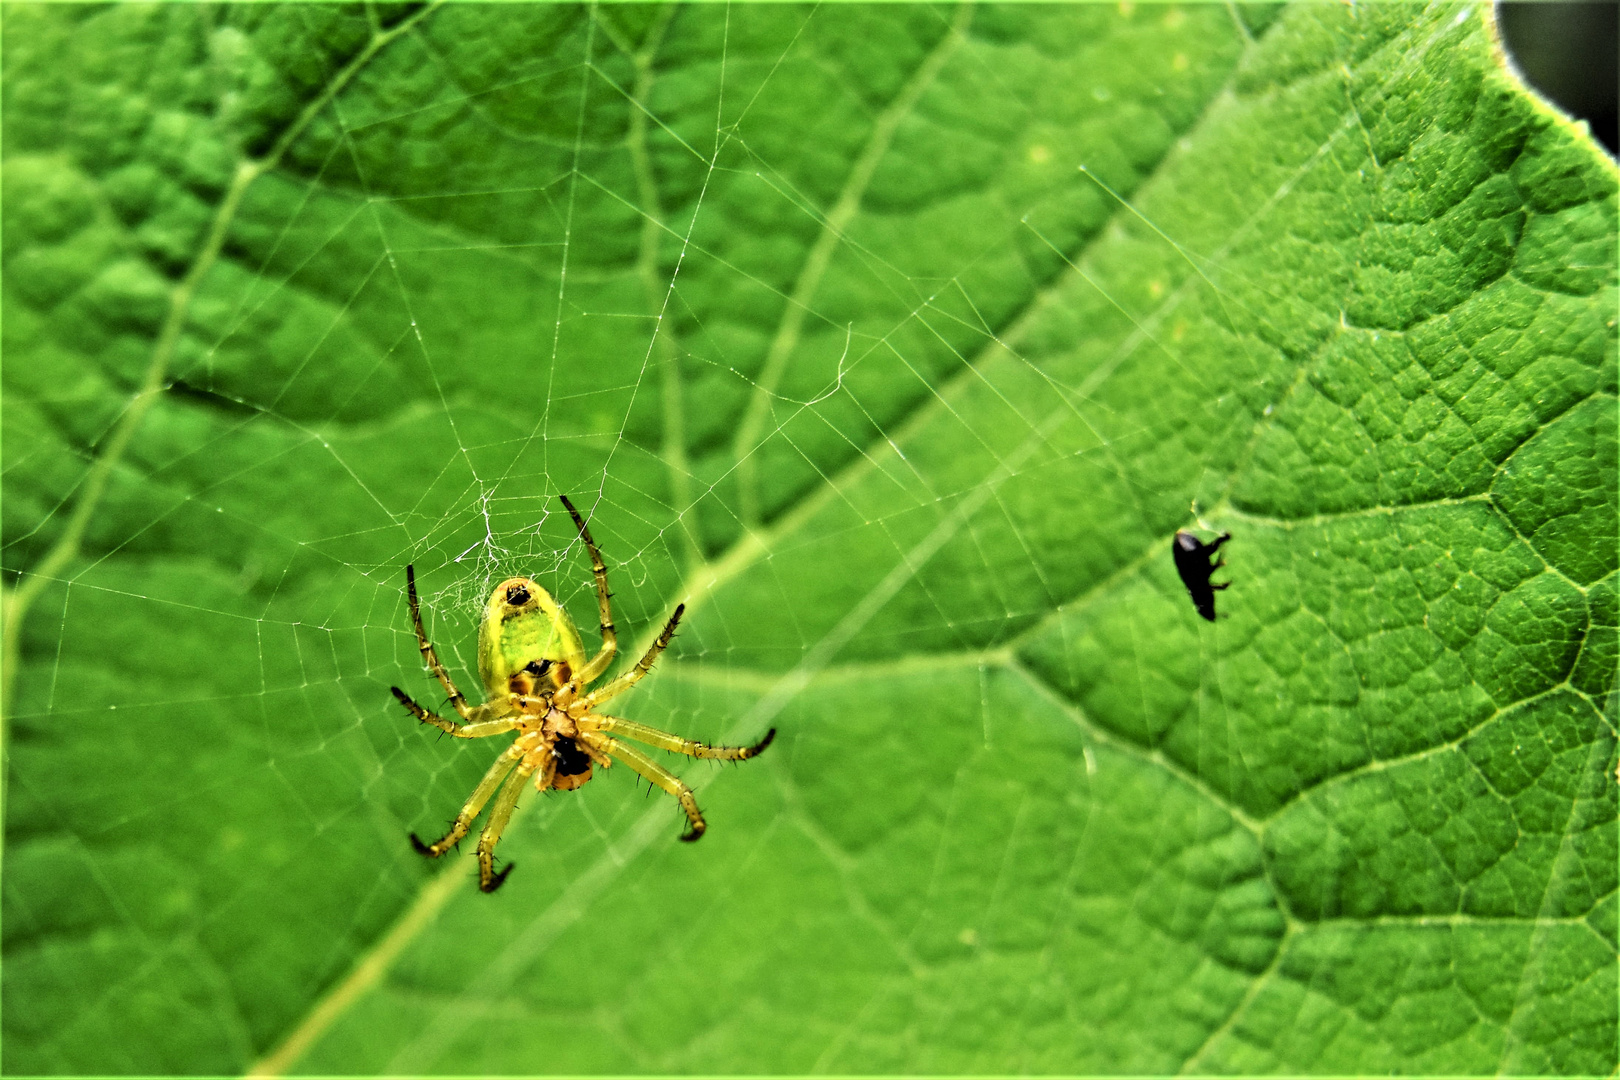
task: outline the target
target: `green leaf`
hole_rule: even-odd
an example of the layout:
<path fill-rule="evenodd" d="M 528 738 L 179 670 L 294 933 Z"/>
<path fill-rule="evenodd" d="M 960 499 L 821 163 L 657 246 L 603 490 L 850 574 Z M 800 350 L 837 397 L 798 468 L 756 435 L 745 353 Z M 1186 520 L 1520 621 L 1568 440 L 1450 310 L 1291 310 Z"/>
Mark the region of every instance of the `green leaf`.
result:
<path fill-rule="evenodd" d="M 442 1072 L 1613 1072 L 1616 1049 L 1616 170 L 1584 133 L 1526 94 L 1493 53 L 1488 11 L 1471 7 L 426 6 L 300 6 L 8 6 L 4 28 L 4 540 L 8 770 L 4 864 L 4 1069 L 11 1073 Z M 441 707 L 408 623 L 403 569 L 416 565 L 430 637 L 474 699 L 476 616 L 494 581 L 529 573 L 594 625 L 589 564 L 557 495 L 584 508 L 608 563 L 621 639 L 632 659 L 684 601 L 683 631 L 649 678 L 613 708 L 695 739 L 777 742 L 735 770 L 679 762 L 711 825 L 701 845 L 676 844 L 682 815 L 617 767 L 575 793 L 529 794 L 497 852 L 517 868 L 499 893 L 479 894 L 468 856 L 427 862 L 405 840 L 443 827 L 506 740 L 440 741 L 397 706 L 390 685 Z M 1230 532 L 1214 624 L 1198 619 L 1170 559 L 1175 531 Z"/>

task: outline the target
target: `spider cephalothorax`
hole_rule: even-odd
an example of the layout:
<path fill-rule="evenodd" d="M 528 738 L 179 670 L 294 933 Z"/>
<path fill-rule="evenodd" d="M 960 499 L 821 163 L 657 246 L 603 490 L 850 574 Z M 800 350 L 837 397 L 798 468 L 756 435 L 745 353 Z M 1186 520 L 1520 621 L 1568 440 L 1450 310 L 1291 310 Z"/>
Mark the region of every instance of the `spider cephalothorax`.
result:
<path fill-rule="evenodd" d="M 472 823 L 493 796 L 496 801 L 477 845 L 481 890 L 492 893 L 513 869 L 493 870 L 493 850 L 514 809 L 525 780 L 532 774 L 537 790 L 575 790 L 591 779 L 594 766 L 611 767 L 615 758 L 678 799 L 690 823 L 681 840 L 693 841 L 707 829 L 690 788 L 639 748 L 627 744 L 614 735 L 692 757 L 739 761 L 759 754 L 775 736 L 774 728 L 752 747 L 708 746 L 635 722 L 595 712 L 595 707 L 631 688 L 645 676 L 673 636 L 685 607 L 679 604 L 653 644 L 632 669 L 592 692 L 587 687 L 606 672 L 617 651 L 604 563 L 584 521 L 566 497 L 561 497 L 591 557 L 600 613 L 602 649 L 587 661 L 580 635 L 568 614 L 546 590 L 529 578 L 509 578 L 493 588 L 478 632 L 478 663 L 487 701 L 471 707 L 452 682 L 423 631 L 413 566 L 407 566 L 408 601 L 414 629 L 426 666 L 444 687 L 461 724 L 424 709 L 396 686 L 392 694 L 418 719 L 458 738 L 479 738 L 516 730 L 517 737 L 481 780 L 444 837 L 428 845 L 411 833 L 412 844 L 423 854 L 438 858 L 468 834 Z"/>

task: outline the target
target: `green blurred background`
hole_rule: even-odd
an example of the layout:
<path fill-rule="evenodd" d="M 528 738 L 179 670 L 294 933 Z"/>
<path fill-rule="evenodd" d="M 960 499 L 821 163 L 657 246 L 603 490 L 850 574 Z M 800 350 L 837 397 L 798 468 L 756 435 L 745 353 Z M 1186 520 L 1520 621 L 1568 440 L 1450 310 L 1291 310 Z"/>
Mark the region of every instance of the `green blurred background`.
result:
<path fill-rule="evenodd" d="M 1617 77 L 1617 56 L 1620 52 L 1620 2 L 1553 3 L 1513 2 L 1498 4 L 1498 20 L 1505 45 L 1527 82 L 1569 114 L 1588 123 L 1595 138 L 1615 154 L 1617 147 L 1617 100 L 1620 96 L 1620 81 Z"/>

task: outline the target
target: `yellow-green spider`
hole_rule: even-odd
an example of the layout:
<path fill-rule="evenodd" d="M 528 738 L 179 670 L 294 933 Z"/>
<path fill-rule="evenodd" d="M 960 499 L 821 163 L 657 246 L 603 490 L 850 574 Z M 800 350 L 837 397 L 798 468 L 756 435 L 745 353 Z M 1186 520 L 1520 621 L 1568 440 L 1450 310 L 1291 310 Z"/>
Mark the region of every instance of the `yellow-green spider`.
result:
<path fill-rule="evenodd" d="M 478 639 L 478 663 L 487 701 L 472 707 L 456 687 L 423 630 L 413 566 L 407 566 L 408 601 L 413 626 L 426 667 L 444 687 L 461 723 L 444 718 L 421 706 L 396 686 L 391 692 L 419 720 L 458 738 L 480 738 L 516 730 L 518 738 L 499 756 L 462 807 L 449 831 L 433 844 L 424 844 L 413 832 L 409 837 L 417 852 L 439 858 L 469 833 L 472 823 L 493 795 L 496 801 L 477 844 L 481 891 L 494 892 L 513 869 L 510 863 L 497 874 L 493 860 L 494 849 L 515 808 L 525 780 L 533 774 L 536 790 L 574 790 L 591 779 L 593 766 L 611 767 L 615 758 L 678 799 L 690 825 L 679 839 L 695 842 L 707 829 L 691 789 L 646 753 L 614 735 L 696 758 L 739 760 L 755 757 L 773 741 L 774 727 L 758 743 L 744 747 L 709 746 L 635 722 L 595 712 L 596 707 L 640 682 L 672 639 L 685 607 L 679 604 L 657 638 L 633 669 L 590 692 L 587 687 L 606 672 L 617 651 L 604 563 L 583 518 L 566 497 L 561 497 L 590 555 L 600 611 L 602 649 L 587 662 L 578 630 L 568 614 L 546 590 L 527 577 L 509 578 L 495 587 L 485 608 Z"/>

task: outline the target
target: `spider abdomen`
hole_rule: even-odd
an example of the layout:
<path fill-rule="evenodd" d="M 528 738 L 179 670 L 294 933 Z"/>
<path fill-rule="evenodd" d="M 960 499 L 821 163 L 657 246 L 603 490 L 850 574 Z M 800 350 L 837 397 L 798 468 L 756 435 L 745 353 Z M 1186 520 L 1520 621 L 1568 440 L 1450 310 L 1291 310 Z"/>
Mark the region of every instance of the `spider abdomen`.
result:
<path fill-rule="evenodd" d="M 480 629 L 478 658 L 481 676 L 490 695 L 513 692 L 513 678 L 529 685 L 531 694 L 542 685 L 548 675 L 551 688 L 559 688 L 572 678 L 573 670 L 583 666 L 586 659 L 576 626 L 551 594 L 531 579 L 519 577 L 504 580 L 494 588 L 486 605 Z"/>

